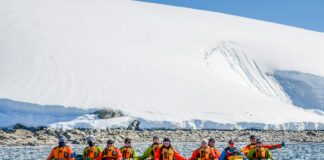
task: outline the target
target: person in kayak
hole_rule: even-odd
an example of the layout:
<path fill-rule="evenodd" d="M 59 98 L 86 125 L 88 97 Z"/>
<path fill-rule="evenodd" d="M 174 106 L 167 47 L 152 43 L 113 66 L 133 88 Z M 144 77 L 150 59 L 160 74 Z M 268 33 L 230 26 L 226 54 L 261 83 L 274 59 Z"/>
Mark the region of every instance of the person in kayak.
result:
<path fill-rule="evenodd" d="M 228 147 L 225 148 L 221 154 L 220 158 L 218 159 L 221 160 L 246 160 L 246 159 L 242 153 L 235 147 L 235 143 L 234 140 L 230 139 L 228 143 Z"/>
<path fill-rule="evenodd" d="M 218 160 L 218 156 L 217 158 L 216 156 L 212 150 L 208 145 L 207 139 L 206 141 L 205 139 L 201 141 L 201 145 L 198 149 L 194 150 L 194 151 L 190 159 L 188 160 Z"/>
<path fill-rule="evenodd" d="M 157 150 L 155 154 L 155 160 L 186 160 L 186 158 L 179 153 L 179 152 L 175 150 L 173 146 L 171 144 L 171 140 L 168 138 L 164 138 L 163 143 L 163 144 L 160 149 Z"/>
<path fill-rule="evenodd" d="M 129 138 L 125 138 L 124 142 L 124 146 L 120 148 L 120 150 L 122 154 L 123 159 L 137 160 L 137 154 L 135 150 L 131 145 L 131 139 Z"/>
<path fill-rule="evenodd" d="M 252 135 L 250 137 L 250 144 L 241 149 L 240 152 L 244 153 L 245 157 L 248 154 L 251 149 L 255 148 L 256 142 L 256 136 Z M 269 148 L 267 149 L 272 150 L 280 148 L 285 147 L 285 143 L 283 141 L 281 144 L 277 144 L 269 145 L 263 144 L 264 149 L 265 148 Z"/>
<path fill-rule="evenodd" d="M 217 158 L 219 158 L 221 154 L 219 150 L 215 147 L 215 144 L 216 142 L 214 138 L 210 138 L 208 141 L 208 145 L 211 149 L 214 154 L 215 154 Z"/>
<path fill-rule="evenodd" d="M 157 151 L 162 146 L 163 145 L 159 143 L 159 138 L 156 136 L 154 136 L 153 139 L 153 143 L 147 148 L 142 156 L 138 157 L 138 160 L 144 160 L 148 158 L 151 160 L 154 160 L 155 154 Z"/>
<path fill-rule="evenodd" d="M 273 160 L 272 155 L 269 149 L 264 147 L 262 144 L 261 140 L 257 138 L 255 147 L 250 149 L 249 153 L 247 154 L 247 158 L 250 160 L 269 160 L 267 159 Z"/>
<path fill-rule="evenodd" d="M 106 148 L 102 151 L 97 159 L 98 160 L 123 160 L 122 155 L 120 151 L 117 147 L 114 146 L 114 141 L 109 139 L 107 142 L 107 144 Z"/>
<path fill-rule="evenodd" d="M 94 136 L 92 135 L 86 137 L 86 140 L 88 144 L 88 146 L 84 148 L 82 155 L 82 157 L 86 160 L 94 160 L 100 156 L 98 155 L 102 152 L 102 148 L 98 145 L 94 144 L 96 143 L 96 140 Z"/>
<path fill-rule="evenodd" d="M 66 145 L 66 141 L 64 137 L 61 137 L 57 140 L 59 141 L 59 145 L 58 146 L 53 148 L 50 154 L 47 159 L 48 160 L 72 160 L 71 156 L 73 151 L 72 150 L 69 146 Z"/>

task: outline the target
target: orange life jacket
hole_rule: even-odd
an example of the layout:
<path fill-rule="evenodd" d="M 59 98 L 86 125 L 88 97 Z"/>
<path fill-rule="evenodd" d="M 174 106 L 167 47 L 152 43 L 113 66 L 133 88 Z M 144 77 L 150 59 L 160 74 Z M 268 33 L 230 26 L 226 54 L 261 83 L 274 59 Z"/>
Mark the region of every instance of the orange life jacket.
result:
<path fill-rule="evenodd" d="M 54 155 L 53 155 L 55 160 L 63 160 L 67 159 L 69 155 L 68 152 L 68 146 L 64 146 L 62 147 L 55 147 L 53 150 Z"/>
<path fill-rule="evenodd" d="M 266 150 L 264 147 L 262 147 L 256 150 L 255 151 L 255 157 L 253 158 L 256 158 L 267 159 L 268 157 Z"/>
<path fill-rule="evenodd" d="M 163 147 L 161 148 L 160 149 L 160 159 L 163 160 L 173 160 L 174 158 L 174 154 L 175 152 L 173 148 L 171 147 L 167 148 Z"/>
<path fill-rule="evenodd" d="M 154 159 L 155 154 L 157 150 L 161 148 L 162 145 L 160 144 L 152 144 L 151 148 L 152 146 L 151 154 L 150 155 L 151 159 Z"/>
<path fill-rule="evenodd" d="M 122 157 L 125 159 L 134 158 L 132 154 L 133 150 L 133 148 L 131 147 L 127 147 L 125 146 L 120 149 L 120 150 L 122 154 Z"/>
<path fill-rule="evenodd" d="M 198 158 L 200 160 L 208 160 L 213 159 L 213 157 L 209 147 L 203 148 L 201 146 L 201 149 L 200 147 L 196 158 Z"/>
<path fill-rule="evenodd" d="M 102 160 L 112 160 L 117 159 L 118 154 L 116 150 L 118 148 L 112 147 L 108 147 L 110 148 L 105 148 L 103 152 L 102 153 Z"/>
<path fill-rule="evenodd" d="M 87 147 L 85 153 L 85 157 L 89 159 L 94 159 L 98 157 L 100 153 L 98 153 L 97 146 L 93 146 L 91 147 Z"/>

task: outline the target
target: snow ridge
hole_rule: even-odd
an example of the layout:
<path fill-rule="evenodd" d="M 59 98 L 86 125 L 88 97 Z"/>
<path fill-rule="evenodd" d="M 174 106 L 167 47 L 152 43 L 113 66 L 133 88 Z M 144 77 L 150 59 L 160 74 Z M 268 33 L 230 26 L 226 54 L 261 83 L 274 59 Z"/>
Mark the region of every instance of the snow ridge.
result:
<path fill-rule="evenodd" d="M 285 102 L 291 103 L 291 101 L 284 91 L 280 85 L 273 77 L 269 76 L 262 72 L 255 60 L 247 56 L 246 52 L 251 52 L 236 42 L 227 41 L 218 42 L 216 46 L 205 53 L 205 59 L 208 66 L 212 70 L 218 74 L 222 74 L 224 77 L 228 77 L 229 79 L 236 79 L 238 83 L 246 82 L 244 84 L 259 92 L 279 99 Z M 219 69 L 222 68 L 218 65 L 226 65 L 226 64 L 230 67 L 225 71 Z M 230 78 L 229 76 L 234 76 Z"/>

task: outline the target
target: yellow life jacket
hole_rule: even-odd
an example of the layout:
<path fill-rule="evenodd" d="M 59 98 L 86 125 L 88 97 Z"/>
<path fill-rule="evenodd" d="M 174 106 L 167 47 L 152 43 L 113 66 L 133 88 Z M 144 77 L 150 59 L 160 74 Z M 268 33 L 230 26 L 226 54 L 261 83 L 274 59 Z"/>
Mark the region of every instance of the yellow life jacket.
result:
<path fill-rule="evenodd" d="M 118 154 L 115 147 L 108 147 L 110 148 L 105 148 L 102 154 L 102 159 L 117 159 Z"/>
<path fill-rule="evenodd" d="M 174 158 L 174 154 L 175 152 L 173 148 L 172 147 L 166 148 L 162 147 L 161 150 L 161 154 L 160 152 L 161 156 L 160 154 L 161 157 L 159 157 L 163 160 L 173 160 Z"/>
<path fill-rule="evenodd" d="M 226 159 L 231 160 L 243 160 L 243 156 L 237 155 L 235 156 L 230 156 Z"/>
<path fill-rule="evenodd" d="M 268 155 L 266 153 L 266 149 L 263 147 L 260 148 L 255 150 L 255 158 L 267 159 L 268 157 Z"/>
<path fill-rule="evenodd" d="M 85 153 L 85 157 L 89 159 L 93 159 L 97 158 L 100 153 L 98 153 L 97 146 L 92 146 L 94 147 L 87 147 Z"/>
<path fill-rule="evenodd" d="M 123 159 L 125 159 L 134 158 L 132 154 L 133 150 L 133 148 L 131 147 L 127 147 L 125 146 L 120 149 L 120 150 L 122 154 Z"/>
<path fill-rule="evenodd" d="M 69 146 L 65 146 L 61 147 L 56 147 L 52 150 L 54 150 L 53 154 L 54 152 L 54 159 L 57 160 L 63 160 L 67 159 L 69 155 L 68 154 L 67 147 Z"/>
<path fill-rule="evenodd" d="M 198 154 L 197 156 L 198 160 L 208 160 L 213 159 L 212 154 L 210 151 L 210 148 L 208 147 L 204 148 L 200 147 L 202 148 L 199 148 Z"/>

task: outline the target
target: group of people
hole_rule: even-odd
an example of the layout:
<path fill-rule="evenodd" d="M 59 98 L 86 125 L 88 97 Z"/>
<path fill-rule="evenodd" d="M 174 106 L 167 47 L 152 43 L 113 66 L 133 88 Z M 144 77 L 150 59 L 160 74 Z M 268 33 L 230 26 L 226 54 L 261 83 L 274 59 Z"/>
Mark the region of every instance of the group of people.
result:
<path fill-rule="evenodd" d="M 88 136 L 86 139 L 88 146 L 84 148 L 82 155 L 77 156 L 67 144 L 64 138 L 59 138 L 59 145 L 53 149 L 47 159 L 48 160 L 117 160 L 143 160 L 147 159 L 154 160 L 247 160 L 245 159 L 254 160 L 263 160 L 272 159 L 272 155 L 270 151 L 271 150 L 283 147 L 286 145 L 283 141 L 281 144 L 267 145 L 264 144 L 258 139 L 253 135 L 249 137 L 251 143 L 240 150 L 237 147 L 236 149 L 234 140 L 229 140 L 228 145 L 221 153 L 215 146 L 215 139 L 211 138 L 208 140 L 202 139 L 200 147 L 194 150 L 191 157 L 187 158 L 180 154 L 171 144 L 171 140 L 168 138 L 164 138 L 162 145 L 159 141 L 159 138 L 155 136 L 153 139 L 152 144 L 147 148 L 142 156 L 138 156 L 135 150 L 131 145 L 131 139 L 127 138 L 124 141 L 124 146 L 120 148 L 115 147 L 113 140 L 107 140 L 107 146 L 103 149 L 97 144 L 94 136 Z"/>

